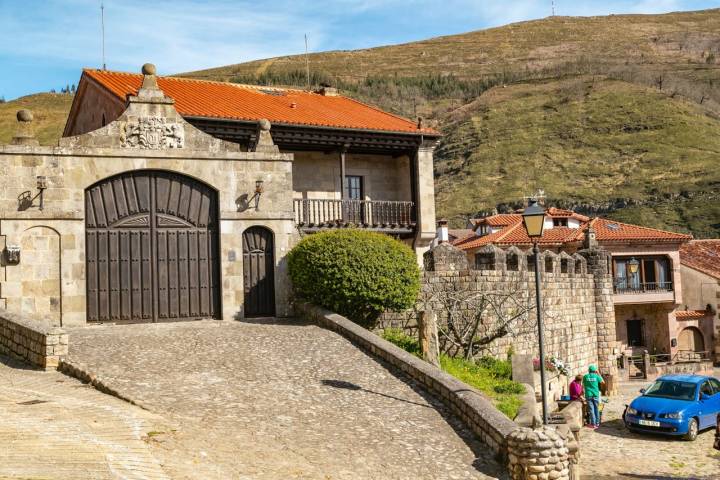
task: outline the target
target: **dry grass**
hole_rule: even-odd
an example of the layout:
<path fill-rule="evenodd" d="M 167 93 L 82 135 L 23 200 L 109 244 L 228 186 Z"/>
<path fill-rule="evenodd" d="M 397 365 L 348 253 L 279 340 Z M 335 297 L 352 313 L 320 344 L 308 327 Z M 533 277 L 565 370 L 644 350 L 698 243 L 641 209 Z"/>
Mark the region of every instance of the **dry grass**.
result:
<path fill-rule="evenodd" d="M 34 116 L 33 125 L 36 136 L 42 145 L 55 145 L 62 134 L 72 101 L 73 96 L 64 94 L 41 93 L 22 97 L 18 99 L 0 104 L 0 144 L 9 143 L 17 129 L 16 112 L 21 109 L 30 109 Z"/>

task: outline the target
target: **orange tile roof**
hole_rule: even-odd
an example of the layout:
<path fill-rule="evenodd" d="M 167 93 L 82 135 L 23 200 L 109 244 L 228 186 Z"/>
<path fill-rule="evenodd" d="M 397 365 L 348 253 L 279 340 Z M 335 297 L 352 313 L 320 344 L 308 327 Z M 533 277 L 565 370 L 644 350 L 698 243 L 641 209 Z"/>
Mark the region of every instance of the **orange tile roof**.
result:
<path fill-rule="evenodd" d="M 681 246 L 680 253 L 680 259 L 682 264 L 694 269 L 700 271 L 720 280 L 720 239 L 714 239 L 710 240 L 695 240 Z"/>
<path fill-rule="evenodd" d="M 712 313 L 705 310 L 683 310 L 675 312 L 675 318 L 677 319 L 684 320 L 697 319 L 712 315 Z"/>
<path fill-rule="evenodd" d="M 589 217 L 579 214 L 571 210 L 560 209 L 553 207 L 549 207 L 546 211 L 547 215 L 554 218 L 573 218 L 583 222 L 589 221 L 590 219 Z"/>
<path fill-rule="evenodd" d="M 590 221 L 588 226 L 592 226 L 595 230 L 597 240 L 603 242 L 622 242 L 645 241 L 665 243 L 681 242 L 685 242 L 692 239 L 692 235 L 681 234 L 652 228 L 629 224 L 607 219 L 597 217 Z"/>
<path fill-rule="evenodd" d="M 263 119 L 282 124 L 382 131 L 401 133 L 423 134 L 439 136 L 438 132 L 429 128 L 417 129 L 417 123 L 343 96 L 329 96 L 297 89 L 257 86 L 173 77 L 158 77 L 158 84 L 165 94 L 175 100 L 175 106 L 180 115 L 252 121 Z M 94 80 L 124 102 L 128 95 L 135 95 L 142 84 L 143 75 L 90 69 L 85 69 L 83 74 Z"/>
<path fill-rule="evenodd" d="M 630 243 L 637 242 L 668 243 L 679 243 L 689 241 L 693 236 L 618 222 L 597 217 L 592 219 L 567 210 L 554 209 L 550 207 L 548 211 L 552 217 L 563 215 L 570 217 L 570 213 L 581 222 L 580 228 L 557 227 L 544 229 L 542 237 L 537 242 L 542 246 L 562 246 L 568 244 L 579 244 L 584 240 L 586 231 L 591 225 L 595 228 L 597 241 L 611 243 Z M 522 217 L 520 213 L 495 215 L 479 219 L 478 225 L 483 224 L 502 227 L 498 231 L 481 236 L 473 235 L 456 240 L 453 244 L 463 250 L 471 250 L 490 244 L 502 246 L 516 245 L 521 246 L 530 246 L 533 240 L 529 237 L 522 223 Z"/>

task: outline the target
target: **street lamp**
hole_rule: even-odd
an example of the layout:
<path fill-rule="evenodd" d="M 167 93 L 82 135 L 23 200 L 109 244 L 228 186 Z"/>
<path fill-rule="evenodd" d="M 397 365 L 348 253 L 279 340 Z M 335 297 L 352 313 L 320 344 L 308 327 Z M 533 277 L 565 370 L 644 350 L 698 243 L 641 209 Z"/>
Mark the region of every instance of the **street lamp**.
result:
<path fill-rule="evenodd" d="M 545 365 L 544 340 L 542 319 L 541 300 L 539 255 L 538 240 L 542 235 L 544 226 L 545 210 L 538 204 L 537 200 L 531 200 L 529 205 L 522 213 L 523 223 L 527 233 L 533 243 L 533 248 L 535 271 L 536 304 L 540 368 L 543 424 L 548 424 L 548 412 L 546 388 Z"/>

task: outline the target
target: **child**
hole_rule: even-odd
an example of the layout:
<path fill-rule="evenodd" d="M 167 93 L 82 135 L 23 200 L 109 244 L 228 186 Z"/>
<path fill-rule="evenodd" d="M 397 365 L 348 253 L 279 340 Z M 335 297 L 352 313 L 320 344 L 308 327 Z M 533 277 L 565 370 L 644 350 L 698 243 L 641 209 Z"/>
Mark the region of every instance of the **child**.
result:
<path fill-rule="evenodd" d="M 570 384 L 569 389 L 570 397 L 571 401 L 579 400 L 580 401 L 584 401 L 584 391 L 582 383 L 583 377 L 582 375 L 576 375 L 574 379 Z"/>
<path fill-rule="evenodd" d="M 597 372 L 597 366 L 591 364 L 589 367 L 589 373 L 583 376 L 583 386 L 587 403 L 587 407 L 589 412 L 589 423 L 586 427 L 594 429 L 599 428 L 600 420 L 599 413 L 600 391 L 600 384 L 604 384 L 604 380 Z"/>

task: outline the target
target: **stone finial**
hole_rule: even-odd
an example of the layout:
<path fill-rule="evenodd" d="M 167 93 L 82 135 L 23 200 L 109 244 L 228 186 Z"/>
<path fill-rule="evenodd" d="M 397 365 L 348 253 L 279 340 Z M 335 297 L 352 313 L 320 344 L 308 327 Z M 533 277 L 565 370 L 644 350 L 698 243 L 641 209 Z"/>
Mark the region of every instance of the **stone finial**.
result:
<path fill-rule="evenodd" d="M 16 114 L 16 116 L 18 123 L 16 132 L 11 141 L 11 144 L 16 145 L 25 145 L 36 146 L 40 144 L 34 136 L 32 125 L 33 115 L 31 111 L 26 109 L 21 109 Z"/>
<path fill-rule="evenodd" d="M 146 63 L 142 66 L 141 71 L 143 75 L 156 75 L 157 70 L 155 65 L 151 63 Z"/>
<path fill-rule="evenodd" d="M 22 109 L 17 112 L 16 117 L 18 122 L 32 122 L 34 117 L 31 111 L 27 109 Z"/>
<path fill-rule="evenodd" d="M 138 92 L 137 97 L 141 102 L 160 103 L 174 103 L 173 100 L 166 96 L 159 87 L 157 81 L 157 70 L 155 65 L 151 63 L 145 63 L 141 69 L 143 76 L 142 85 Z"/>
<path fill-rule="evenodd" d="M 266 119 L 262 119 L 258 121 L 257 137 L 254 149 L 255 152 L 275 153 L 279 153 L 279 148 L 274 143 L 271 134 L 270 135 L 271 123 Z"/>

